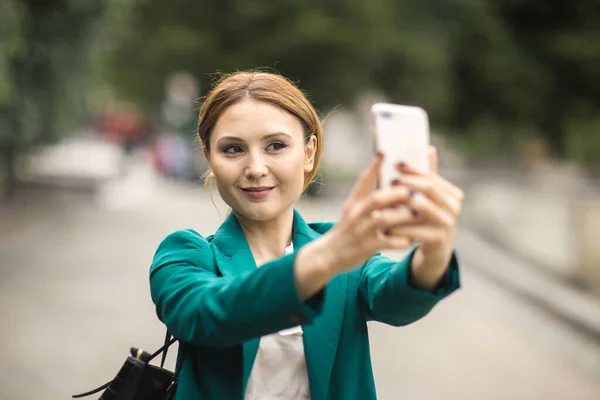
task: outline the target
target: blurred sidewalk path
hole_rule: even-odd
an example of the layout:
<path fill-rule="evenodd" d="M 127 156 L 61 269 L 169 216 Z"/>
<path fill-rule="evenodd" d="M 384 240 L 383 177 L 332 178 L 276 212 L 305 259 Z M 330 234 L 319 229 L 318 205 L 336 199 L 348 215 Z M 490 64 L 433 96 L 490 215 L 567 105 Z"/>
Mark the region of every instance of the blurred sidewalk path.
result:
<path fill-rule="evenodd" d="M 463 228 L 457 238 L 457 246 L 468 260 L 486 260 L 474 264 L 480 273 L 530 302 L 570 324 L 578 330 L 600 342 L 600 298 L 585 290 L 574 285 L 563 277 L 537 265 L 532 265 L 530 261 L 526 260 L 500 244 L 491 242 L 478 233 L 481 227 L 479 221 L 471 216 L 461 218 L 461 224 Z M 472 172 L 459 168 L 447 169 L 443 171 L 446 177 L 464 187 L 468 187 Z M 464 207 L 473 206 L 468 203 Z M 470 210 L 465 210 L 465 215 Z M 480 172 L 474 172 L 475 176 Z"/>
<path fill-rule="evenodd" d="M 78 199 L 85 199 L 99 191 L 101 187 L 119 182 L 138 182 L 124 175 L 124 171 L 130 169 L 135 175 L 140 169 L 147 170 L 146 163 L 141 152 L 130 158 L 125 156 L 120 146 L 95 137 L 90 134 L 82 133 L 41 149 L 29 157 L 24 179 L 20 183 L 15 198 L 8 200 L 0 200 L 0 238 L 11 233 L 37 219 L 42 218 L 44 213 L 50 213 L 61 204 Z M 131 185 L 125 185 L 130 191 Z"/>
<path fill-rule="evenodd" d="M 553 275 L 541 270 L 494 246 L 469 230 L 463 228 L 457 237 L 457 248 L 461 250 L 461 258 L 475 266 L 480 273 L 517 294 L 527 301 L 531 301 L 556 316 L 563 319 L 586 335 L 593 337 L 600 342 L 600 299 L 567 283 Z"/>

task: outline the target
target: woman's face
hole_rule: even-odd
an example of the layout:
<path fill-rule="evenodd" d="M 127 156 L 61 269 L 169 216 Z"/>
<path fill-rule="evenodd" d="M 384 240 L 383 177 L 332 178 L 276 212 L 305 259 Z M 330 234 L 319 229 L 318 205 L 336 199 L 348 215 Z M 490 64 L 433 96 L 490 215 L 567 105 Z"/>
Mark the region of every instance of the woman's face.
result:
<path fill-rule="evenodd" d="M 209 167 L 214 178 L 220 195 L 236 214 L 251 220 L 262 221 L 273 219 L 291 209 L 302 193 L 305 173 L 313 171 L 316 140 L 314 136 L 305 144 L 303 130 L 298 119 L 285 111 L 268 103 L 249 99 L 244 99 L 226 109 L 219 118 L 211 134 L 210 142 Z"/>

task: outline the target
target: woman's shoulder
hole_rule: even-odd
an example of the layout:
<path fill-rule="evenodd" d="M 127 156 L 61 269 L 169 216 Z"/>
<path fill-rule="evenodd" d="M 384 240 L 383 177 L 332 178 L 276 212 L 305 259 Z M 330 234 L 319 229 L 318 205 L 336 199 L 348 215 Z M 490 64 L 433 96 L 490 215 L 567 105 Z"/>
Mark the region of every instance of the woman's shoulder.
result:
<path fill-rule="evenodd" d="M 159 248 L 176 248 L 180 249 L 187 248 L 194 248 L 196 249 L 200 247 L 209 246 L 209 240 L 199 233 L 193 229 L 183 229 L 181 230 L 177 230 L 170 233 L 161 241 Z M 207 238 L 210 239 L 210 236 Z"/>
<path fill-rule="evenodd" d="M 208 271 L 206 272 L 215 273 L 215 256 L 210 245 L 209 240 L 193 229 L 176 230 L 168 234 L 160 243 L 152 259 L 149 270 L 151 286 L 153 293 L 162 288 L 165 283 L 173 274 L 177 274 L 180 278 L 188 276 L 193 276 L 199 272 Z"/>
<path fill-rule="evenodd" d="M 154 255 L 153 264 L 162 264 L 170 260 L 179 259 L 196 259 L 206 257 L 207 253 L 212 253 L 209 243 L 211 236 L 205 237 L 193 229 L 182 229 L 170 233 L 161 241 Z"/>

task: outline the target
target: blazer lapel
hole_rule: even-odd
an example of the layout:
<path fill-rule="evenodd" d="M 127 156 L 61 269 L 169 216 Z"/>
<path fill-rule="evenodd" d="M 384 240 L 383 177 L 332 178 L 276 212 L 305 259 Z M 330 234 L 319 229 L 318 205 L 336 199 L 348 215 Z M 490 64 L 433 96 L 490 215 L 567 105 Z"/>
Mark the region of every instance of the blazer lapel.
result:
<path fill-rule="evenodd" d="M 326 399 L 329 386 L 330 378 L 335 360 L 341 332 L 346 302 L 347 290 L 347 274 L 341 274 L 330 281 L 326 287 L 324 304 L 322 312 L 310 325 L 303 325 L 303 340 L 307 365 L 311 395 L 312 400 Z M 309 227 L 297 211 L 295 211 L 294 242 L 295 252 L 309 242 L 318 238 L 321 235 Z"/>
<path fill-rule="evenodd" d="M 323 311 L 311 324 L 302 326 L 303 330 L 303 340 L 307 365 L 311 395 L 314 400 L 326 398 L 329 382 L 335 359 L 342 325 L 347 293 L 347 276 L 343 274 L 336 277 L 327 285 Z M 232 212 L 213 236 L 212 240 L 222 254 L 217 261 L 220 273 L 224 276 L 235 276 L 257 268 L 252 254 L 242 229 Z M 294 209 L 293 244 L 296 252 L 309 242 L 318 238 L 320 234 L 314 231 L 304 220 L 298 212 Z M 261 338 L 256 338 L 243 343 L 243 390 L 245 390 L 256 356 Z"/>
<path fill-rule="evenodd" d="M 255 270 L 256 266 L 253 256 L 243 231 L 239 223 L 232 212 L 225 220 L 213 236 L 212 242 L 215 244 L 219 251 L 225 257 L 219 257 L 217 261 L 219 270 L 223 276 L 235 276 L 245 272 Z"/>
<path fill-rule="evenodd" d="M 213 236 L 213 242 L 222 254 L 217 261 L 219 270 L 222 275 L 231 277 L 239 275 L 245 272 L 252 271 L 257 268 L 254 258 L 250 249 L 244 233 L 233 213 L 231 213 Z M 260 338 L 256 338 L 243 343 L 243 388 L 244 392 L 250 375 L 259 346 Z"/>

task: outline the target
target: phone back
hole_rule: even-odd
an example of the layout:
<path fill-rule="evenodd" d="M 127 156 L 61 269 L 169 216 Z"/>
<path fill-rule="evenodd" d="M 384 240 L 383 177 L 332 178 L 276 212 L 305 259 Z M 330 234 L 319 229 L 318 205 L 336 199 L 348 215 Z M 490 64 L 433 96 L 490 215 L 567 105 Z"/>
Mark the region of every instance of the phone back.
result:
<path fill-rule="evenodd" d="M 373 123 L 373 130 L 375 142 L 375 151 L 384 153 L 384 159 L 379 178 L 379 187 L 387 187 L 395 179 L 400 178 L 401 174 L 397 171 L 396 166 L 399 162 L 405 162 L 425 170 L 429 169 L 428 149 L 430 141 L 429 132 L 429 125 L 427 113 L 420 107 L 408 106 L 385 103 L 376 103 L 371 108 Z"/>

